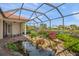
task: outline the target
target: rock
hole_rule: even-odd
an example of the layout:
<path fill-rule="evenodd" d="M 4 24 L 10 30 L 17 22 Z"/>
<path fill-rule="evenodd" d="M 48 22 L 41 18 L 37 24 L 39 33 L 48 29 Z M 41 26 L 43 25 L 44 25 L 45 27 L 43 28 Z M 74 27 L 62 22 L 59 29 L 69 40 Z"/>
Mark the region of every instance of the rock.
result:
<path fill-rule="evenodd" d="M 11 52 L 12 55 L 17 56 L 23 56 L 21 53 L 13 51 L 14 52 Z"/>

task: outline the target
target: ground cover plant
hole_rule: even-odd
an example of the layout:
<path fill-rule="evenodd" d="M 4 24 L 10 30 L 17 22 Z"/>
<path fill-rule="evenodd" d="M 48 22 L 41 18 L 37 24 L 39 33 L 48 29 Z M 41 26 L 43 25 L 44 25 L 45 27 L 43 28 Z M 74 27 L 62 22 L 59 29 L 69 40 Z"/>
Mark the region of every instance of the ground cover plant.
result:
<path fill-rule="evenodd" d="M 57 38 L 61 40 L 64 42 L 64 46 L 65 48 L 68 48 L 68 47 L 73 46 L 71 48 L 68 49 L 74 52 L 79 52 L 79 38 L 76 38 L 72 36 L 70 34 L 63 33 L 63 34 L 57 34 Z M 77 44 L 76 43 L 77 43 Z M 76 44 L 76 45 L 75 44 Z"/>
<path fill-rule="evenodd" d="M 11 42 L 7 44 L 6 47 L 14 51 L 18 51 L 18 49 L 16 45 L 17 44 L 15 44 Z"/>

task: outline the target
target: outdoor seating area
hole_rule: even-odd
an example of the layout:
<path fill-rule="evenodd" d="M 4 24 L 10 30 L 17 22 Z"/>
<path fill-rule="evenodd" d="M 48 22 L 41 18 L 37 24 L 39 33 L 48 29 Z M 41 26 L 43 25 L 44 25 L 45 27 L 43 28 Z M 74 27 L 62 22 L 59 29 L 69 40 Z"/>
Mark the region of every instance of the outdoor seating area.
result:
<path fill-rule="evenodd" d="M 5 55 L 22 56 L 79 56 L 79 11 L 78 13 L 79 9 L 79 3 L 74 4 L 70 3 L 9 3 L 11 4 L 5 3 L 0 3 L 0 51 L 3 51 L 1 52 L 0 53 L 0 55 Z"/>

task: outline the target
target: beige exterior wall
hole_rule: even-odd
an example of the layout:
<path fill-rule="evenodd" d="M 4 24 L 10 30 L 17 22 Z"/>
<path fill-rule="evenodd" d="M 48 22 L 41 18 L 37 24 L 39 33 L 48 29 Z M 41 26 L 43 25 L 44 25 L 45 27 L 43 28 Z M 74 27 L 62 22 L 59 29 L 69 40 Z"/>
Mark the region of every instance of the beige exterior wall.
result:
<path fill-rule="evenodd" d="M 11 22 L 12 26 L 12 33 L 10 34 L 15 35 L 25 32 L 24 31 L 24 22 Z M 0 19 L 0 39 L 3 39 L 3 21 L 4 20 Z M 11 21 L 7 22 L 8 23 Z M 6 22 L 6 21 L 5 20 L 5 22 Z"/>
<path fill-rule="evenodd" d="M 20 23 L 12 23 L 12 35 L 15 35 L 20 34 Z"/>
<path fill-rule="evenodd" d="M 23 34 L 24 30 L 24 22 L 20 23 L 12 23 L 12 35 Z"/>
<path fill-rule="evenodd" d="M 3 39 L 3 21 L 4 20 L 0 19 L 0 39 Z"/>
<path fill-rule="evenodd" d="M 24 23 L 21 23 L 21 35 L 24 31 Z"/>

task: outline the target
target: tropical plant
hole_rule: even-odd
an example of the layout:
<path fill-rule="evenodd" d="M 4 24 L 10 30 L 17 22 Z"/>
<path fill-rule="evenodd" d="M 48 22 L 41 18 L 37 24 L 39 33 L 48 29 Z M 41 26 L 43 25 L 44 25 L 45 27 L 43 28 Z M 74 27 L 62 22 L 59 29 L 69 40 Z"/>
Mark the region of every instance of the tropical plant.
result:
<path fill-rule="evenodd" d="M 17 44 L 12 43 L 8 43 L 7 45 L 7 49 L 8 48 L 14 51 L 18 51 L 18 49 L 16 45 Z"/>
<path fill-rule="evenodd" d="M 54 39 L 56 39 L 56 32 L 55 31 L 51 31 L 49 34 L 49 38 Z"/>
<path fill-rule="evenodd" d="M 29 34 L 31 33 L 31 30 L 27 30 L 26 33 Z"/>
<path fill-rule="evenodd" d="M 64 46 L 65 48 L 69 48 L 69 50 L 72 50 L 73 52 L 79 52 L 79 39 L 71 36 L 70 34 L 66 34 L 65 32 L 64 34 L 57 34 L 57 38 L 60 39 L 64 41 Z M 72 46 L 71 48 L 68 47 Z M 76 43 L 78 43 L 77 45 Z M 76 45 L 75 44 L 76 44 Z"/>
<path fill-rule="evenodd" d="M 38 34 L 37 32 L 32 30 L 30 34 L 31 37 L 35 37 L 39 35 Z"/>

